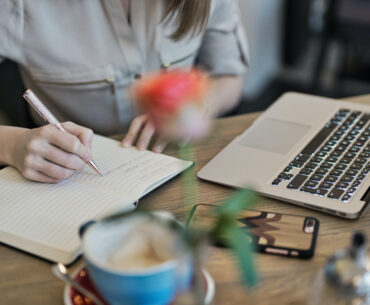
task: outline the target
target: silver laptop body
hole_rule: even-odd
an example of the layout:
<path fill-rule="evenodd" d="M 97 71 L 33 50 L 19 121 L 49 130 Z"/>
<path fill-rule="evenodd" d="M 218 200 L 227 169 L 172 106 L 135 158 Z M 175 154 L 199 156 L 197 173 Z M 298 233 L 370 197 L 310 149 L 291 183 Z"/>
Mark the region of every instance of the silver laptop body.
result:
<path fill-rule="evenodd" d="M 286 93 L 270 107 L 246 130 L 229 144 L 198 172 L 198 178 L 238 188 L 251 188 L 264 195 L 346 218 L 358 218 L 370 200 L 369 188 L 370 182 L 370 150 L 370 106 L 296 93 Z"/>

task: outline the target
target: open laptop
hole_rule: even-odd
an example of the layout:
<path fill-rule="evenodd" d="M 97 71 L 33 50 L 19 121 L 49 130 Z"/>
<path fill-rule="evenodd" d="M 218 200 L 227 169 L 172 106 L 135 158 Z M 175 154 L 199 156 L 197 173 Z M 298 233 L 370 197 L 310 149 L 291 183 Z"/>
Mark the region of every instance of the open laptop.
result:
<path fill-rule="evenodd" d="M 251 188 L 264 195 L 346 218 L 358 218 L 370 201 L 370 104 L 363 105 L 297 93 L 286 93 L 270 107 L 246 130 L 229 144 L 198 172 L 198 176 L 202 179 L 239 188 Z"/>

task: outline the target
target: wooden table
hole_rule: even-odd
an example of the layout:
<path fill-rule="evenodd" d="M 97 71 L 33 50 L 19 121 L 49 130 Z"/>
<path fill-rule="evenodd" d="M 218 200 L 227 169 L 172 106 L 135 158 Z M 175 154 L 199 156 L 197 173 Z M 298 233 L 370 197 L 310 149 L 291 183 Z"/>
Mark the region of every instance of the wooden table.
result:
<path fill-rule="evenodd" d="M 347 247 L 353 230 L 363 230 L 370 235 L 370 213 L 363 215 L 359 220 L 351 221 L 327 215 L 268 198 L 260 198 L 257 208 L 263 210 L 318 217 L 321 223 L 315 255 L 311 260 L 303 260 L 256 253 L 256 260 L 260 272 L 261 280 L 260 286 L 255 290 L 247 291 L 240 285 L 237 270 L 232 257 L 228 250 L 213 248 L 207 261 L 207 268 L 216 282 L 216 291 L 215 304 L 247 304 L 262 305 L 266 304 L 297 305 L 305 304 L 307 292 L 315 274 L 337 248 Z M 51 263 L 42 260 L 4 245 L 0 245 L 0 304 L 9 305 L 63 304 L 62 296 L 64 284 L 55 278 L 50 271 Z M 206 143 L 199 144 L 195 146 L 196 162 L 196 170 L 200 169 L 218 152 L 237 135 L 247 128 L 261 113 L 255 113 L 216 120 L 215 131 Z M 183 205 L 182 183 L 180 179 L 174 179 L 142 200 L 141 204 L 153 209 L 160 209 L 171 211 L 180 219 L 184 219 L 185 211 Z M 199 180 L 199 203 L 219 203 L 231 194 L 232 189 Z M 357 102 L 370 104 L 370 95 L 348 99 Z M 176 150 L 167 149 L 168 154 L 176 155 Z"/>

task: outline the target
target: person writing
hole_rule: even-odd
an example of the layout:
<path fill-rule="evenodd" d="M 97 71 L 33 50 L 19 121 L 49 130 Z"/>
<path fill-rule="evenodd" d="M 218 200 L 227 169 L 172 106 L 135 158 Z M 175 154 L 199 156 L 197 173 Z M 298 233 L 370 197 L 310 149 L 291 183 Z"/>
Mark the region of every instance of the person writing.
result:
<path fill-rule="evenodd" d="M 242 76 L 247 66 L 248 55 L 246 38 L 240 19 L 237 0 L 148 0 L 64 1 L 46 1 L 9 0 L 0 2 L 0 62 L 7 58 L 17 63 L 25 86 L 33 90 L 60 121 L 74 121 L 62 123 L 67 134 L 50 125 L 29 129 L 0 125 L 0 164 L 14 166 L 28 179 L 41 182 L 54 183 L 67 178 L 76 170 L 80 170 L 91 157 L 92 130 L 100 134 L 109 135 L 128 132 L 122 141 L 124 147 L 136 144 L 139 149 L 147 149 L 151 140 L 155 138 L 152 150 L 160 153 L 167 143 L 156 131 L 146 114 L 140 114 L 130 99 L 130 86 L 144 74 L 162 69 L 190 68 L 196 65 L 208 71 L 211 76 L 211 92 L 208 105 L 213 115 L 219 115 L 233 108 L 239 100 L 242 86 Z M 31 110 L 32 117 L 36 125 L 42 126 L 40 118 Z"/>

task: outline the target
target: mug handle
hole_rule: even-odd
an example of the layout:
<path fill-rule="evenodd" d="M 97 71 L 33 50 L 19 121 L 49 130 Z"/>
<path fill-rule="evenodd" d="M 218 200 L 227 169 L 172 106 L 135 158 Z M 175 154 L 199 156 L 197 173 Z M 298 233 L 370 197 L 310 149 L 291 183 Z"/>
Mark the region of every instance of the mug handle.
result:
<path fill-rule="evenodd" d="M 92 225 L 96 223 L 96 221 L 95 220 L 91 220 L 87 222 L 86 222 L 79 227 L 79 236 L 82 240 L 84 234 L 88 228 Z"/>

